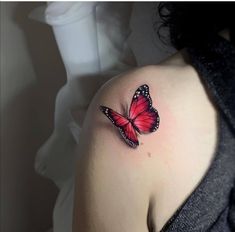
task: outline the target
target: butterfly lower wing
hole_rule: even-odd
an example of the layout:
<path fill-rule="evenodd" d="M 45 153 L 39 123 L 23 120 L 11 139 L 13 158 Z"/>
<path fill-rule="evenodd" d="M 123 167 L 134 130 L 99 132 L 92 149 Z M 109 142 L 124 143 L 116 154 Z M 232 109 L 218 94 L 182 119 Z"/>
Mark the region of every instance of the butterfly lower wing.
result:
<path fill-rule="evenodd" d="M 119 130 L 126 143 L 130 146 L 134 148 L 138 146 L 139 144 L 137 137 L 137 134 L 134 127 L 132 125 L 130 121 L 125 117 L 120 114 L 109 108 L 104 106 L 100 106 L 100 109 L 110 120 Z"/>
<path fill-rule="evenodd" d="M 124 126 L 119 128 L 120 133 L 124 139 L 127 144 L 134 148 L 136 148 L 139 144 L 137 137 L 137 134 L 134 128 L 130 122 L 128 124 Z"/>
<path fill-rule="evenodd" d="M 135 128 L 140 134 L 144 134 L 153 132 L 157 130 L 159 126 L 160 120 L 159 114 L 155 108 L 152 107 L 145 111 L 144 111 L 141 113 L 134 119 L 133 124 Z"/>

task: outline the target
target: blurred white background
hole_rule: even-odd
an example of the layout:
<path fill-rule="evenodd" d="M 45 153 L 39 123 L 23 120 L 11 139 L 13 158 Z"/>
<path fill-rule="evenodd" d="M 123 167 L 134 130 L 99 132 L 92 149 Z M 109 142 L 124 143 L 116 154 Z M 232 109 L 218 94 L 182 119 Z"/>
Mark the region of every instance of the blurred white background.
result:
<path fill-rule="evenodd" d="M 66 74 L 54 37 L 51 26 L 29 19 L 28 15 L 35 7 L 46 4 L 38 2 L 29 3 L 0 2 L 0 17 L 1 37 L 0 41 L 1 61 L 0 91 L 1 95 L 1 165 L 0 169 L 1 173 L 1 209 L 0 224 L 2 232 L 40 232 L 47 231 L 52 225 L 52 212 L 58 191 L 53 182 L 36 174 L 34 168 L 34 160 L 36 153 L 39 148 L 53 131 L 53 127 L 55 100 L 56 95 L 59 89 L 65 84 L 66 78 Z M 137 59 L 138 65 L 153 64 L 157 63 L 172 52 L 157 39 L 153 29 L 153 16 L 155 3 L 136 3 L 134 7 L 131 21 L 132 33 L 130 37 L 130 44 Z"/>

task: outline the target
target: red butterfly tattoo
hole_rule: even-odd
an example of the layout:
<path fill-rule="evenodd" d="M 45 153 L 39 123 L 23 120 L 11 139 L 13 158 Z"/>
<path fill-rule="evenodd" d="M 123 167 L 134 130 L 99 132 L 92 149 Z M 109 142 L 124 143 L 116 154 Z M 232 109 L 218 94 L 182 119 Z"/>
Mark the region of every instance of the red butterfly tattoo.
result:
<path fill-rule="evenodd" d="M 157 110 L 152 107 L 152 101 L 149 93 L 149 89 L 148 85 L 144 84 L 137 89 L 132 99 L 131 105 L 129 111 L 129 115 L 126 117 L 105 106 L 100 106 L 100 109 L 111 121 L 119 130 L 126 143 L 133 148 L 136 148 L 139 144 L 137 137 L 137 133 L 141 134 L 145 134 L 153 132 L 157 130 L 159 126 L 160 118 Z"/>

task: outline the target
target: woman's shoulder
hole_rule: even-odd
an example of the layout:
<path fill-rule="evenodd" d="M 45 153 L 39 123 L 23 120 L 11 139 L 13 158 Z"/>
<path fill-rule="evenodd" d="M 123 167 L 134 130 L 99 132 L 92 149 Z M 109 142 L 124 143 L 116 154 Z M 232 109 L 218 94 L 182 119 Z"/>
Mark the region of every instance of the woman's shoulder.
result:
<path fill-rule="evenodd" d="M 100 220 L 108 231 L 121 231 L 123 227 L 128 231 L 146 231 L 146 220 L 149 206 L 151 209 L 150 220 L 157 224 L 160 228 L 189 194 L 204 174 L 208 167 L 215 148 L 216 138 L 216 112 L 212 104 L 208 99 L 207 94 L 195 70 L 190 65 L 174 62 L 168 60 L 158 65 L 154 65 L 138 68 L 120 75 L 105 84 L 98 92 L 90 105 L 85 119 L 80 141 L 78 147 L 81 158 L 78 162 L 77 186 L 81 189 L 89 189 L 89 204 L 83 204 L 88 199 L 82 191 L 77 191 L 76 197 L 77 201 L 75 208 L 80 209 L 74 216 L 81 219 L 77 225 L 84 228 L 88 225 L 81 224 L 83 220 L 98 227 Z M 122 114 L 129 109 L 134 94 L 137 88 L 145 84 L 149 86 L 149 93 L 152 100 L 152 105 L 158 112 L 160 119 L 159 127 L 155 132 L 138 136 L 139 144 L 138 148 L 134 149 L 126 145 L 117 129 L 99 109 L 100 105 L 106 106 Z M 84 210 L 89 218 L 84 218 Z M 122 221 L 124 225 L 118 225 L 118 221 Z M 113 214 L 120 211 L 124 214 Z M 91 209 L 92 204 L 96 209 Z"/>
<path fill-rule="evenodd" d="M 99 97 L 103 97 L 112 98 L 111 91 L 113 94 L 122 95 L 123 98 L 125 94 L 132 93 L 136 88 L 144 83 L 148 84 L 152 92 L 152 96 L 156 92 L 161 93 L 162 95 L 166 94 L 168 99 L 170 97 L 169 92 L 175 92 L 179 91 L 178 94 L 182 93 L 181 88 L 187 86 L 188 89 L 193 86 L 196 87 L 194 83 L 200 83 L 200 79 L 196 70 L 190 64 L 185 61 L 185 52 L 178 52 L 167 59 L 156 65 L 149 65 L 141 67 L 136 68 L 121 74 L 113 78 L 102 86 L 97 95 L 95 99 L 99 99 Z"/>

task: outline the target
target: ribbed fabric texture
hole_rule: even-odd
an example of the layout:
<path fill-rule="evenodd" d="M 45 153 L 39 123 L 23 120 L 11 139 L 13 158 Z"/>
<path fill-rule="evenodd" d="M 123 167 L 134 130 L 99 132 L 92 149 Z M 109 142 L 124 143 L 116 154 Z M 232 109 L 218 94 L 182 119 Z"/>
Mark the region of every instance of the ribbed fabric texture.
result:
<path fill-rule="evenodd" d="M 229 42 L 218 36 L 209 41 L 203 45 L 187 48 L 188 53 L 194 66 L 198 72 L 209 91 L 215 103 L 218 107 L 220 111 L 219 129 L 217 149 L 209 169 L 199 184 L 192 193 L 168 221 L 160 232 L 197 232 L 202 232 L 206 231 L 217 232 L 222 232 L 235 231 L 235 192 L 234 188 L 235 184 L 235 47 Z"/>

